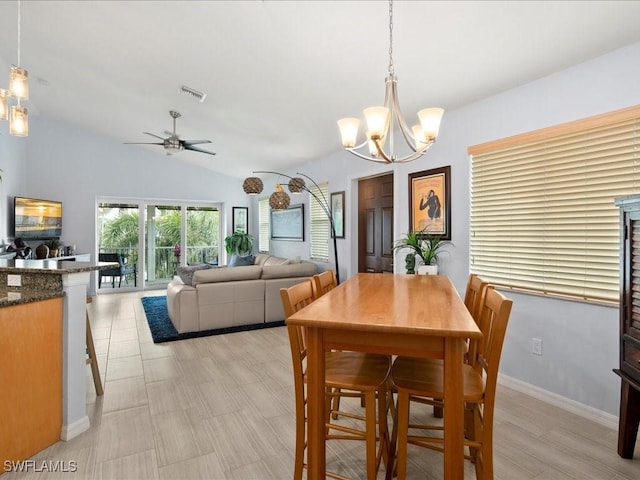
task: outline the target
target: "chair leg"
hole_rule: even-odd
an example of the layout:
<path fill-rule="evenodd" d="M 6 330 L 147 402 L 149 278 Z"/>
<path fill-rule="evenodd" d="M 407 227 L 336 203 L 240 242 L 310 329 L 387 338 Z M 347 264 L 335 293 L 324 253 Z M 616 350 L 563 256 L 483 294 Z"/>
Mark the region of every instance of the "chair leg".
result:
<path fill-rule="evenodd" d="M 377 475 L 376 425 L 377 421 L 376 414 L 376 391 L 367 391 L 365 394 L 365 407 L 366 429 L 366 456 L 367 480 L 375 480 Z"/>
<path fill-rule="evenodd" d="M 87 361 L 91 366 L 92 374 L 96 393 L 99 397 L 104 393 L 99 370 L 92 334 L 88 313 L 87 311 L 86 318 L 86 346 L 89 357 Z"/>
<path fill-rule="evenodd" d="M 397 412 L 397 453 L 396 460 L 397 480 L 405 480 L 407 473 L 407 458 L 409 414 L 409 396 L 407 392 L 398 391 L 398 396 L 396 412 Z"/>

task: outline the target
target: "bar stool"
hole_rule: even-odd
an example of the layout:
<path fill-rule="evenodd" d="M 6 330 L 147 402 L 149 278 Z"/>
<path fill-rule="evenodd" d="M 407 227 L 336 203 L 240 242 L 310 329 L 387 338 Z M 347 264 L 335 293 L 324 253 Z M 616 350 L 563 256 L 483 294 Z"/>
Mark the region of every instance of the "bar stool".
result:
<path fill-rule="evenodd" d="M 104 393 L 99 370 L 93 339 L 89 317 L 88 310 L 86 311 L 86 345 L 87 355 L 86 364 L 91 365 L 91 369 L 96 392 L 99 397 Z M 88 296 L 86 298 L 86 303 L 88 304 L 92 303 L 92 297 Z"/>

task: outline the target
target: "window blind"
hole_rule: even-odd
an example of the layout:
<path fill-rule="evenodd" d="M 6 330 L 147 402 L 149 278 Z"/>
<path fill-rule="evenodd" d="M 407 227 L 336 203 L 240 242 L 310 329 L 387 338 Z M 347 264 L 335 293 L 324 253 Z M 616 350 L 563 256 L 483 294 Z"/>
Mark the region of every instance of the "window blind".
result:
<path fill-rule="evenodd" d="M 317 186 L 308 187 L 311 193 L 310 198 L 310 258 L 317 260 L 328 261 L 329 249 L 329 220 L 320 202 L 322 202 L 328 209 L 328 183 L 322 183 Z"/>
<path fill-rule="evenodd" d="M 258 200 L 259 216 L 259 229 L 258 248 L 259 252 L 268 252 L 269 250 L 270 219 L 270 209 L 267 196 Z"/>
<path fill-rule="evenodd" d="M 619 210 L 614 204 L 614 198 L 639 193 L 640 129 L 640 106 L 469 148 L 471 158 L 470 271 L 484 277 L 487 281 L 503 286 L 590 301 L 617 301 L 619 294 Z"/>

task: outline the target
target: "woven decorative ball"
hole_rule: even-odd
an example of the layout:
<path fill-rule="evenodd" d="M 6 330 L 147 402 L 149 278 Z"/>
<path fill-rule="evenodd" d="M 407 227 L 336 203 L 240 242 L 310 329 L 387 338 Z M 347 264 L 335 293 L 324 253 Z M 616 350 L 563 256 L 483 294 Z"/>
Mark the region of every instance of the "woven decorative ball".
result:
<path fill-rule="evenodd" d="M 257 177 L 247 177 L 243 183 L 243 189 L 245 193 L 252 195 L 257 195 L 263 191 L 263 183 L 261 179 Z"/>

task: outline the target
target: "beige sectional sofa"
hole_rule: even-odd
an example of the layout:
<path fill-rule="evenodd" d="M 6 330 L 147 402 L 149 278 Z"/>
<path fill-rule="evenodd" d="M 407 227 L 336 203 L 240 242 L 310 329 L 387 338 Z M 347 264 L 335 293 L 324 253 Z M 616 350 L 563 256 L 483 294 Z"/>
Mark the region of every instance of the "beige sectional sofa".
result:
<path fill-rule="evenodd" d="M 257 254 L 253 265 L 232 267 L 207 268 L 190 272 L 174 278 L 167 287 L 167 303 L 169 316 L 178 333 L 195 332 L 214 329 L 280 321 L 285 320 L 279 292 L 280 288 L 287 288 L 305 279 L 310 278 L 317 272 L 316 265 L 307 261 L 295 261 L 263 254 Z"/>

